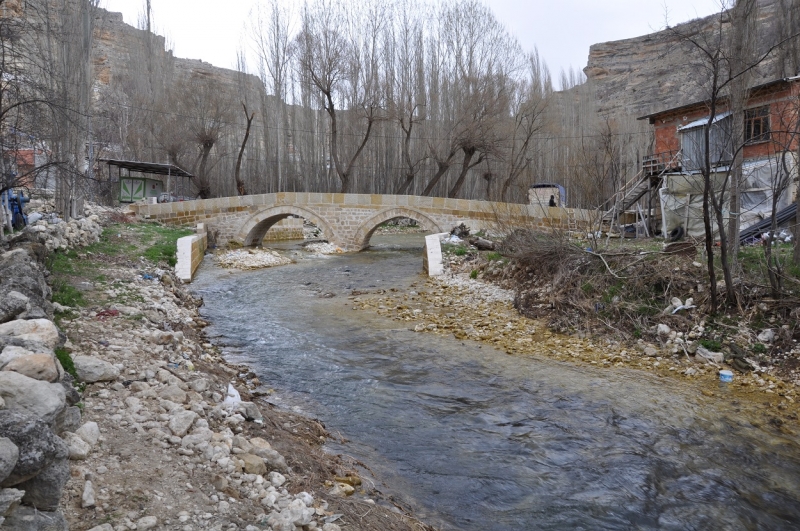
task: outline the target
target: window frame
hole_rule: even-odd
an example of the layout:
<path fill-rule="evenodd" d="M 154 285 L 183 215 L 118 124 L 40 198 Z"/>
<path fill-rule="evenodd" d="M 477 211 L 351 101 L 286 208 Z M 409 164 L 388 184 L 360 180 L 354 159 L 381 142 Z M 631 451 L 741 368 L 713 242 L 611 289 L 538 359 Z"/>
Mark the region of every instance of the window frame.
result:
<path fill-rule="evenodd" d="M 771 109 L 770 105 L 763 105 L 744 110 L 744 143 L 748 145 L 767 142 L 771 139 Z M 756 125 L 758 128 L 758 134 L 755 134 Z"/>

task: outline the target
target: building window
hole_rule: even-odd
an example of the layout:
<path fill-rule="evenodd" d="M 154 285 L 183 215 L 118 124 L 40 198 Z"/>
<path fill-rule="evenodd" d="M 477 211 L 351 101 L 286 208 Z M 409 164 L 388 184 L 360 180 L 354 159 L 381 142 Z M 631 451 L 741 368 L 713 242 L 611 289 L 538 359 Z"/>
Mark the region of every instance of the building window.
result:
<path fill-rule="evenodd" d="M 745 110 L 744 114 L 745 128 L 745 143 L 751 143 L 760 142 L 769 140 L 770 136 L 770 106 L 764 106 Z"/>

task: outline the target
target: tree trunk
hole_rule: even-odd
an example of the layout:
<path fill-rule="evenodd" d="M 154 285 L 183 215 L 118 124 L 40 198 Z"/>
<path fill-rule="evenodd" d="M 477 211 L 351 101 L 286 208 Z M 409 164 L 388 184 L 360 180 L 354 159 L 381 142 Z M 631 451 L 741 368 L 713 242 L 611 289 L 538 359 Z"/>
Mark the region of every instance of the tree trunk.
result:
<path fill-rule="evenodd" d="M 470 164 L 472 158 L 476 152 L 475 148 L 471 147 L 469 148 L 463 148 L 464 156 L 462 163 L 462 167 L 458 178 L 456 182 L 449 192 L 448 195 L 449 198 L 455 198 L 460 191 L 466 178 L 467 173 L 474 165 Z M 483 160 L 480 158 L 476 164 L 478 164 Z"/>
<path fill-rule="evenodd" d="M 242 103 L 247 123 L 246 130 L 239 152 L 235 168 L 235 179 L 238 195 L 242 196 L 248 194 L 244 183 L 240 178 L 240 172 L 243 155 L 250 133 L 251 125 L 255 115 L 255 113 L 253 113 L 248 116 L 248 112 L 244 103 Z"/>
<path fill-rule="evenodd" d="M 452 160 L 455 156 L 457 152 L 452 150 L 445 161 L 436 160 L 437 166 L 437 171 L 423 191 L 422 196 L 429 196 L 439 181 L 448 171 L 452 164 Z"/>
<path fill-rule="evenodd" d="M 206 175 L 207 162 L 212 148 L 213 148 L 214 143 L 205 143 L 203 145 L 197 180 L 198 194 L 201 199 L 207 199 L 211 197 L 211 188 Z"/>

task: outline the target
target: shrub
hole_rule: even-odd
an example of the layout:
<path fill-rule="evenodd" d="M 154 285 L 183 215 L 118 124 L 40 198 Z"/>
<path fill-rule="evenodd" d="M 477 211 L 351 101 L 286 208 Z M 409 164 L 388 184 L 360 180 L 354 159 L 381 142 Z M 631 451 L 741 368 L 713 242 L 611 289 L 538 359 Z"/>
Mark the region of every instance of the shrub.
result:
<path fill-rule="evenodd" d="M 77 380 L 77 375 L 74 364 L 72 359 L 70 350 L 62 347 L 56 349 L 55 352 L 57 358 L 66 372 L 73 376 Z"/>
<path fill-rule="evenodd" d="M 707 339 L 700 339 L 699 342 L 700 345 L 708 350 L 716 352 L 720 351 L 722 347 L 721 342 L 717 340 Z"/>

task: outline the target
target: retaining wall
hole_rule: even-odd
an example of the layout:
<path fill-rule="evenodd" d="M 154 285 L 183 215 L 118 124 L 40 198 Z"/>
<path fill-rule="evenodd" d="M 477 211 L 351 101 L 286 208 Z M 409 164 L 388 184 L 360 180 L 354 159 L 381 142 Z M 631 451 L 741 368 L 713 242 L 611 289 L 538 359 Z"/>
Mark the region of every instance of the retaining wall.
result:
<path fill-rule="evenodd" d="M 175 272 L 179 279 L 184 282 L 190 282 L 193 276 L 203 259 L 208 242 L 207 233 L 204 224 L 199 224 L 197 228 L 198 234 L 184 237 L 177 240 L 177 262 L 175 268 Z"/>

